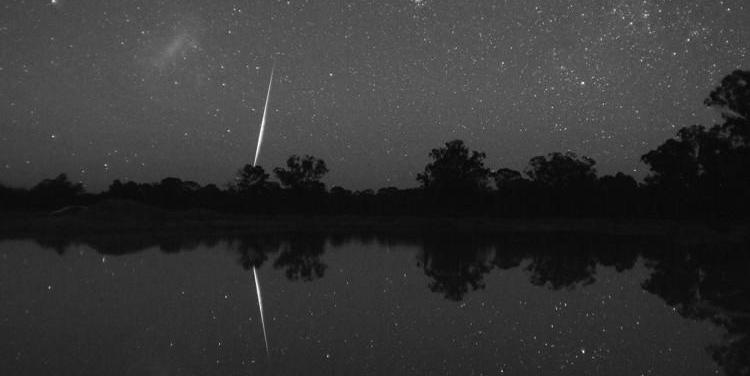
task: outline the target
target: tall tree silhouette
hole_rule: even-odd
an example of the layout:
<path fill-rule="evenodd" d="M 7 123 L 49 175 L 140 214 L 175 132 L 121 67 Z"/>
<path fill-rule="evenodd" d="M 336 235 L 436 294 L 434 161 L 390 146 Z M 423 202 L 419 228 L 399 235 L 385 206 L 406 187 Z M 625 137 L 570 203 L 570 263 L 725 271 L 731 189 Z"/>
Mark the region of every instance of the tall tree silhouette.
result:
<path fill-rule="evenodd" d="M 725 120 L 723 130 L 729 133 L 735 143 L 740 143 L 745 146 L 750 146 L 750 71 L 746 71 L 736 70 L 722 80 L 720 86 L 714 89 L 704 103 L 709 106 L 715 107 L 722 111 L 722 115 Z"/>
<path fill-rule="evenodd" d="M 721 110 L 724 123 L 707 128 L 697 125 L 683 128 L 678 131 L 677 137 L 668 140 L 654 150 L 642 156 L 642 160 L 650 167 L 652 173 L 646 180 L 657 192 L 661 191 L 661 201 L 671 202 L 675 208 L 684 206 L 689 203 L 691 209 L 700 211 L 746 213 L 750 207 L 750 171 L 747 167 L 750 163 L 750 86 L 750 71 L 735 71 L 723 79 L 720 86 L 714 89 L 703 103 Z"/>
<path fill-rule="evenodd" d="M 445 147 L 433 149 L 428 155 L 433 161 L 427 164 L 423 173 L 418 174 L 417 178 L 423 188 L 442 192 L 461 193 L 468 193 L 486 190 L 490 174 L 490 170 L 484 166 L 485 153 L 476 151 L 470 151 L 464 144 L 462 140 L 454 140 L 446 143 Z"/>
<path fill-rule="evenodd" d="M 485 153 L 476 151 L 470 151 L 461 140 L 454 140 L 446 143 L 444 147 L 434 149 L 428 154 L 432 161 L 426 165 L 423 172 L 418 174 L 417 179 L 421 184 L 422 189 L 428 196 L 434 210 L 445 210 L 452 212 L 471 210 L 470 206 L 481 204 L 477 198 L 482 196 L 477 193 L 482 193 L 488 190 L 488 184 L 491 171 L 484 166 Z"/>
<path fill-rule="evenodd" d="M 599 204 L 598 209 L 599 213 L 614 216 L 633 215 L 637 213 L 639 187 L 637 181 L 631 176 L 619 172 L 614 175 L 608 175 L 601 177 L 598 181 Z"/>
<path fill-rule="evenodd" d="M 720 86 L 714 89 L 705 101 L 706 105 L 714 107 L 720 110 L 724 119 L 724 124 L 712 127 L 713 143 L 719 147 L 715 152 L 713 169 L 717 172 L 713 180 L 718 180 L 720 184 L 714 184 L 713 188 L 722 190 L 716 194 L 722 197 L 731 197 L 732 202 L 723 202 L 723 207 L 731 205 L 747 213 L 750 209 L 750 153 L 750 71 L 736 70 L 722 80 Z"/>

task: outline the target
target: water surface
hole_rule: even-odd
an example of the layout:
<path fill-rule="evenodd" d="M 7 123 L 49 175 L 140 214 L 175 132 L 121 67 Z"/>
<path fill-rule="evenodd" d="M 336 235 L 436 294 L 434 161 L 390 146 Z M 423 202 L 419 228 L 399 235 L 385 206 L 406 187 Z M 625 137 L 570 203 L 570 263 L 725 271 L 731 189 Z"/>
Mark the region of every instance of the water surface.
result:
<path fill-rule="evenodd" d="M 155 241 L 144 235 L 132 234 L 86 241 L 10 240 L 0 243 L 0 375 L 219 375 L 250 374 L 465 375 L 625 375 L 748 374 L 748 306 L 747 257 L 739 250 L 707 246 L 681 246 L 669 243 L 579 236 L 442 237 L 328 236 L 319 233 L 252 236 L 160 237 Z M 252 270 L 258 268 L 270 347 L 266 354 Z"/>

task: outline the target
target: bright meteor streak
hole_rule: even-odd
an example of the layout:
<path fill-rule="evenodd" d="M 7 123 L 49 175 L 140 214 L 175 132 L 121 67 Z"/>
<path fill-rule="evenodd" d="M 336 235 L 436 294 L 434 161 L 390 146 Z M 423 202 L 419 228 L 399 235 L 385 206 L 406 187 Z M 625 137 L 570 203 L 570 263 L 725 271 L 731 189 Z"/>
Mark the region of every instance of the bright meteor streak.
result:
<path fill-rule="evenodd" d="M 258 158 L 260 153 L 262 143 L 264 135 L 265 127 L 266 123 L 268 106 L 269 102 L 273 78 L 274 67 L 271 72 L 265 104 L 261 123 L 259 136 L 254 159 L 253 166 L 257 165 Z"/>
<path fill-rule="evenodd" d="M 255 266 L 253 266 L 253 271 L 255 284 L 259 307 L 264 339 L 267 356 L 270 355 L 265 323 L 264 316 L 264 312 L 262 302 L 261 293 L 257 271 Z"/>
<path fill-rule="evenodd" d="M 264 108 L 255 155 L 253 165 L 255 167 L 257 163 L 260 152 L 264 134 L 267 117 L 267 113 L 273 79 L 274 66 L 272 68 Z M 265 345 L 267 356 L 270 356 L 269 348 L 266 329 L 260 286 L 256 267 L 253 265 L 253 272 L 261 320 Z"/>

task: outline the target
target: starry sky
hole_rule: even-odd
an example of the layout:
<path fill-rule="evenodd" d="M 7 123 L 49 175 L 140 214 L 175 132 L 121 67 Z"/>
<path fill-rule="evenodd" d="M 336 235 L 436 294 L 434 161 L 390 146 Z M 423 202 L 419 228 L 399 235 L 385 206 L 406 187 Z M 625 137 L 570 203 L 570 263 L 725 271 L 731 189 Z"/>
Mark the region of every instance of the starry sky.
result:
<path fill-rule="evenodd" d="M 732 69 L 749 69 L 750 10 L 744 0 L 583 0 L 577 1 L 543 0 L 223 1 L 3 0 L 0 13 L 0 183 L 25 187 L 64 172 L 91 191 L 103 190 L 115 179 L 151 182 L 170 176 L 223 186 L 243 164 L 252 163 L 270 72 L 275 67 L 263 150 L 258 163 L 268 171 L 282 165 L 290 154 L 312 154 L 326 161 L 331 171 L 324 182 L 353 189 L 416 186 L 415 176 L 428 161 L 428 150 L 459 137 L 471 148 L 487 152 L 487 166 L 523 169 L 531 157 L 554 151 L 572 151 L 595 158 L 600 174 L 622 171 L 642 178 L 647 171 L 638 159 L 687 124 L 710 124 L 718 118 L 716 111 L 702 106 L 702 100 Z"/>

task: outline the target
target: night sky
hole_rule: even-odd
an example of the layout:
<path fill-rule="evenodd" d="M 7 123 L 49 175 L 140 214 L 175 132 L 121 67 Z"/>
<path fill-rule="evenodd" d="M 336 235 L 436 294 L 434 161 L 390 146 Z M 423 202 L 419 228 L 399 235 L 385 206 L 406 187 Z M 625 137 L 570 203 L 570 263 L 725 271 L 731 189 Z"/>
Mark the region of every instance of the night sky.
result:
<path fill-rule="evenodd" d="M 527 0 L 464 1 L 449 0 L 327 1 L 220 1 L 2 0 L 0 16 L 0 183 L 26 187 L 63 172 L 93 191 L 104 189 L 114 179 L 154 182 L 168 176 L 224 185 L 242 165 L 252 162 L 271 68 L 276 64 L 264 144 L 259 163 L 269 171 L 292 154 L 312 154 L 325 160 L 331 171 L 324 182 L 356 189 L 416 185 L 415 175 L 424 168 L 429 150 L 457 137 L 470 147 L 486 152 L 489 167 L 523 169 L 531 157 L 554 151 L 573 151 L 595 158 L 600 174 L 621 171 L 641 177 L 647 172 L 638 159 L 687 124 L 712 124 L 718 113 L 701 104 L 712 88 L 735 68 L 749 69 L 750 12 L 745 0 L 601 0 L 567 1 Z"/>

